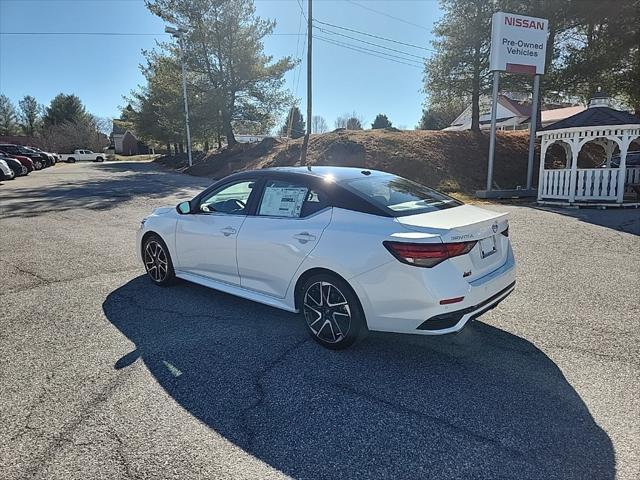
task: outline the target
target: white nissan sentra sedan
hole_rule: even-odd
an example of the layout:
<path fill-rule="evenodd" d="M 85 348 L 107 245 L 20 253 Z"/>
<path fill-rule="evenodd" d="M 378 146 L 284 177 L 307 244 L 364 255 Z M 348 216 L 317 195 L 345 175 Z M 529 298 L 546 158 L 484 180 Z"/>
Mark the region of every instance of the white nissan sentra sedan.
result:
<path fill-rule="evenodd" d="M 515 284 L 515 262 L 509 238 L 507 215 L 468 205 L 408 179 L 379 171 L 339 167 L 287 167 L 241 172 L 222 179 L 192 199 L 173 207 L 159 208 L 142 221 L 137 237 L 138 252 L 150 279 L 159 286 L 170 285 L 176 277 L 291 312 L 300 312 L 312 337 L 325 347 L 336 349 L 348 347 L 366 330 L 433 335 L 460 331 L 470 320 L 493 308 L 513 291 Z"/>

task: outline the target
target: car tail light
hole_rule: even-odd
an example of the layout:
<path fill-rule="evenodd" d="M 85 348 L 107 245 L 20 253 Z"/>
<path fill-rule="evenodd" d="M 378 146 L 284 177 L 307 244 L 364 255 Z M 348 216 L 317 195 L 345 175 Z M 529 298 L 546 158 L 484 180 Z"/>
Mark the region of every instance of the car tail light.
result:
<path fill-rule="evenodd" d="M 477 241 L 452 243 L 411 243 L 386 241 L 382 242 L 392 255 L 402 262 L 411 265 L 430 268 L 437 265 L 447 259 L 468 253 L 476 245 Z"/>

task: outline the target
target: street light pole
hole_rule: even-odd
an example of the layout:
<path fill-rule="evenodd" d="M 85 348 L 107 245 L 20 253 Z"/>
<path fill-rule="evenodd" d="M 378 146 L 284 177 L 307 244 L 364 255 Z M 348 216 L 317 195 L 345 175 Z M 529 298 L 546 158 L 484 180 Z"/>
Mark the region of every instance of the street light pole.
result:
<path fill-rule="evenodd" d="M 190 129 L 189 113 L 186 86 L 186 74 L 184 58 L 183 38 L 183 34 L 186 33 L 186 29 L 182 28 L 176 28 L 165 26 L 165 32 L 170 34 L 178 40 L 180 51 L 182 78 L 183 95 L 184 101 L 185 119 L 187 139 L 188 161 L 190 167 L 193 165 L 192 160 L 192 147 Z"/>

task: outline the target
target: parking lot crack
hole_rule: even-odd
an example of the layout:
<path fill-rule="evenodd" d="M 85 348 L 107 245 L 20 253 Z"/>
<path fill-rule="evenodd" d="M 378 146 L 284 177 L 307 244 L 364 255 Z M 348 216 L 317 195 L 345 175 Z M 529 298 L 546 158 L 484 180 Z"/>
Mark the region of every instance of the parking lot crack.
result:
<path fill-rule="evenodd" d="M 36 459 L 34 458 L 30 463 L 24 474 L 24 478 L 35 478 L 67 444 L 74 444 L 73 437 L 75 433 L 96 411 L 98 406 L 108 401 L 117 390 L 123 385 L 129 377 L 131 370 L 124 370 L 109 382 L 102 391 L 97 394 L 81 407 L 76 417 L 65 425 L 60 431 L 53 435 L 48 446 L 42 454 Z"/>
<path fill-rule="evenodd" d="M 25 292 L 45 286 L 66 283 L 93 278 L 102 275 L 125 273 L 131 273 L 139 270 L 138 268 L 121 270 L 107 270 L 88 275 L 81 275 L 55 280 L 51 279 L 47 279 L 35 273 L 19 267 L 13 264 L 8 264 L 18 271 L 31 276 L 39 280 L 39 283 L 26 288 L 21 288 L 13 290 L 9 287 L 6 292 L 0 293 L 0 297 Z"/>
<path fill-rule="evenodd" d="M 242 411 L 240 416 L 242 429 L 247 437 L 247 448 L 253 451 L 255 439 L 257 432 L 251 427 L 250 417 L 252 413 L 263 405 L 266 397 L 266 391 L 264 383 L 266 376 L 285 361 L 287 357 L 306 343 L 310 341 L 308 337 L 292 344 L 278 355 L 272 359 L 265 365 L 254 372 L 253 381 L 256 393 L 255 400 Z"/>
<path fill-rule="evenodd" d="M 134 479 L 138 478 L 134 471 L 132 469 L 131 464 L 124 453 L 126 445 L 114 427 L 110 427 L 109 430 L 112 436 L 116 442 L 116 452 L 117 458 L 119 462 L 125 471 L 126 477 L 129 478 Z"/>
<path fill-rule="evenodd" d="M 34 278 L 40 282 L 38 286 L 51 283 L 51 280 L 43 277 L 40 275 L 32 271 L 28 270 L 24 268 L 11 263 L 7 263 L 9 265 L 19 272 L 30 276 Z"/>

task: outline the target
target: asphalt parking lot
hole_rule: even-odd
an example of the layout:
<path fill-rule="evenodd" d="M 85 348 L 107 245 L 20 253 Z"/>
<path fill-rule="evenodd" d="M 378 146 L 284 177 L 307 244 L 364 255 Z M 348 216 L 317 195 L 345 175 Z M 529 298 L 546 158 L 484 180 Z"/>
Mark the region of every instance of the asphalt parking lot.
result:
<path fill-rule="evenodd" d="M 147 281 L 134 253 L 135 231 L 141 219 L 154 208 L 190 197 L 208 181 L 161 170 L 149 163 L 118 163 L 61 165 L 0 185 L 0 437 L 0 478 L 86 479 L 91 478 L 246 478 L 587 479 L 638 479 L 640 472 L 640 210 L 610 211 L 576 210 L 552 212 L 524 206 L 492 206 L 511 213 L 511 234 L 518 263 L 518 286 L 511 297 L 457 335 L 431 338 L 377 333 L 345 352 L 326 351 L 311 341 L 297 316 L 187 283 L 163 290 Z"/>

